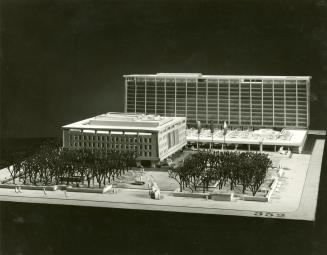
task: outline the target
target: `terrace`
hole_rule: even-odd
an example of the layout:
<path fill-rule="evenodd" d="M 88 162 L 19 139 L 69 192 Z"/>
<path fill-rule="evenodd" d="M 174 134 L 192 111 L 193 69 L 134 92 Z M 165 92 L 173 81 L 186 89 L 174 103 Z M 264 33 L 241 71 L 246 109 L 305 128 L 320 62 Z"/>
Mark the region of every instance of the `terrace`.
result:
<path fill-rule="evenodd" d="M 280 131 L 276 131 L 271 129 L 247 130 L 242 130 L 238 129 L 232 130 L 228 130 L 224 138 L 223 130 L 218 129 L 214 129 L 214 132 L 212 134 L 210 129 L 202 129 L 199 135 L 198 130 L 194 128 L 187 129 L 187 140 L 189 143 L 222 144 L 235 144 L 236 146 L 240 144 L 253 145 L 267 145 L 274 146 L 276 151 L 276 146 L 298 147 L 300 154 L 305 142 L 307 134 L 307 130 L 294 130 L 284 129 Z"/>

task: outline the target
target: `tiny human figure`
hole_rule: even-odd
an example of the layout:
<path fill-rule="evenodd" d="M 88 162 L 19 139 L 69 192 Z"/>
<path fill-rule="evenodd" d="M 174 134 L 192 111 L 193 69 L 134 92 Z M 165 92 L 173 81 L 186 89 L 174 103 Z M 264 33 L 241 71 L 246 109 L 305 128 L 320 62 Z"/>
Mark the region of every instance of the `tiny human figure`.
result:
<path fill-rule="evenodd" d="M 160 190 L 156 182 L 153 182 L 151 185 L 151 190 L 149 192 L 150 198 L 158 200 L 160 199 Z"/>
<path fill-rule="evenodd" d="M 46 192 L 45 188 L 43 188 L 44 195 L 47 195 Z"/>
<path fill-rule="evenodd" d="M 154 195 L 155 193 L 155 198 L 156 200 L 160 200 L 160 190 L 155 190 Z"/>
<path fill-rule="evenodd" d="M 15 188 L 15 193 L 18 193 L 18 190 L 16 185 Z"/>
<path fill-rule="evenodd" d="M 21 186 L 18 187 L 18 192 L 21 193 L 22 193 Z"/>

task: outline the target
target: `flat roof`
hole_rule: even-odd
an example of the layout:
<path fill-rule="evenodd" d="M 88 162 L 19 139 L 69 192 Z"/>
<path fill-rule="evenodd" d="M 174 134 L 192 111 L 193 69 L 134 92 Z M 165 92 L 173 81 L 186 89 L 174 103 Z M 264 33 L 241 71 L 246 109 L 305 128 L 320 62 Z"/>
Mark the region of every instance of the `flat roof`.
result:
<path fill-rule="evenodd" d="M 215 143 L 239 144 L 245 144 L 258 145 L 261 140 L 263 145 L 289 146 L 303 146 L 305 142 L 307 135 L 307 130 L 302 130 L 286 129 L 292 134 L 289 140 L 276 139 L 272 139 L 266 138 L 262 140 L 258 137 L 259 138 L 245 137 L 247 138 L 237 137 L 230 137 L 231 130 L 230 132 L 229 130 L 224 140 L 223 135 L 219 136 L 215 133 L 213 137 L 211 136 L 205 136 L 204 137 L 202 133 L 198 138 L 197 130 L 187 133 L 187 142 L 194 142 L 211 143 L 212 141 Z"/>
<path fill-rule="evenodd" d="M 160 130 L 166 126 L 178 121 L 185 120 L 185 117 L 163 117 L 159 115 L 148 115 L 136 113 L 121 113 L 110 112 L 103 114 L 90 118 L 73 123 L 63 126 L 62 128 L 76 129 L 105 130 L 137 130 L 156 131 Z"/>
<path fill-rule="evenodd" d="M 313 77 L 309 76 L 283 76 L 261 75 L 204 75 L 200 73 L 159 73 L 155 74 L 134 74 L 124 75 L 122 76 L 126 78 L 131 77 L 142 77 L 157 78 L 155 77 L 162 78 L 192 78 L 213 79 L 292 79 L 309 80 Z"/>

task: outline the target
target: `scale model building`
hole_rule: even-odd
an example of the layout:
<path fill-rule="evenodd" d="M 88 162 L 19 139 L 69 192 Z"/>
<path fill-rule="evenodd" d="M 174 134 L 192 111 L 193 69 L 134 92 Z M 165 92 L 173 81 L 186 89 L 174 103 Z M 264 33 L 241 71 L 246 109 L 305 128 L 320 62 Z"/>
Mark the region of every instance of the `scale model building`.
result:
<path fill-rule="evenodd" d="M 111 112 L 63 126 L 63 149 L 47 144 L 38 152 L 30 157 L 13 161 L 11 166 L 1 170 L 0 180 L 1 200 L 7 201 L 53 203 L 122 208 L 233 215 L 309 220 L 315 219 L 320 173 L 325 139 L 318 138 L 304 147 L 310 122 L 310 76 L 234 76 L 175 73 L 160 73 L 149 75 L 125 75 L 125 113 Z M 152 166 L 146 170 L 134 167 L 135 159 L 138 166 Z M 158 169 L 165 159 L 169 168 Z M 148 202 L 149 196 L 158 200 L 154 203 Z M 250 151 L 248 153 L 237 153 L 232 150 Z M 228 204 L 214 201 L 234 201 Z"/>
<path fill-rule="evenodd" d="M 81 148 L 110 150 L 127 151 L 132 151 L 136 152 L 138 161 L 150 161 L 152 165 L 167 158 L 169 156 L 181 149 L 186 145 L 186 117 L 163 117 L 156 115 L 150 115 L 127 113 L 116 113 L 111 112 L 67 125 L 62 127 L 63 131 L 63 148 L 76 149 Z"/>
<path fill-rule="evenodd" d="M 210 124 L 217 129 L 214 133 L 210 134 L 210 130 L 204 128 L 200 135 L 193 129 L 188 130 L 187 139 L 189 143 L 201 143 L 220 144 L 225 143 L 237 145 L 248 145 L 249 149 L 251 145 L 259 145 L 261 151 L 263 147 L 270 147 L 283 146 L 301 152 L 305 142 L 310 121 L 310 76 L 271 76 L 227 75 L 203 75 L 199 73 L 158 73 L 156 74 L 140 74 L 124 75 L 125 81 L 125 112 L 143 112 L 147 114 L 159 114 L 165 116 L 182 116 L 187 118 L 187 123 L 190 128 L 194 127 L 197 122 L 201 122 L 203 126 L 208 128 Z M 229 130 L 224 138 L 219 132 L 226 121 Z"/>
<path fill-rule="evenodd" d="M 187 124 L 195 124 L 199 121 L 204 124 L 209 124 L 212 120 L 213 124 L 222 126 L 225 121 L 232 127 L 277 128 L 296 128 L 308 129 L 310 120 L 309 116 L 310 76 L 266 76 L 232 75 L 203 75 L 199 73 L 159 73 L 155 74 L 142 74 L 124 75 L 125 81 L 125 112 L 142 112 L 146 114 L 159 114 L 163 116 L 187 116 Z"/>
<path fill-rule="evenodd" d="M 263 146 L 268 147 L 286 146 L 289 150 L 295 148 L 300 154 L 305 143 L 310 121 L 309 115 L 310 76 L 275 76 L 203 75 L 199 73 L 159 73 L 146 75 L 141 74 L 125 75 L 125 114 L 109 113 L 68 125 L 63 127 L 63 143 L 65 148 L 101 148 L 115 150 L 137 150 L 138 160 L 149 160 L 153 164 L 168 157 L 189 143 L 208 143 L 212 146 L 225 143 L 234 144 L 236 149 L 239 145 L 258 146 L 262 152 Z M 186 133 L 186 123 L 191 129 L 197 122 L 201 122 L 205 128 L 210 124 L 216 127 L 215 132 L 209 132 L 204 128 L 199 135 L 195 130 L 189 129 Z M 228 132 L 222 137 L 221 131 L 223 123 L 228 123 Z"/>

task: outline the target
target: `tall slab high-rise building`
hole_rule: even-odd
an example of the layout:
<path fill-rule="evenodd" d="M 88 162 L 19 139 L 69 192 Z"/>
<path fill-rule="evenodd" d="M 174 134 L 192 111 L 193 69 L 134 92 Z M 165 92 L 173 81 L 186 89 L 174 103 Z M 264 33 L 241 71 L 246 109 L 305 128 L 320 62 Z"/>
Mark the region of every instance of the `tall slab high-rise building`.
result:
<path fill-rule="evenodd" d="M 166 116 L 187 117 L 187 123 L 191 125 L 199 121 L 205 124 L 212 122 L 216 125 L 222 125 L 225 121 L 235 127 L 305 128 L 309 128 L 310 84 L 311 76 L 260 76 L 238 75 L 203 75 L 199 73 L 158 73 L 156 74 L 146 74 L 124 75 L 125 81 L 125 112 L 152 114 Z"/>

